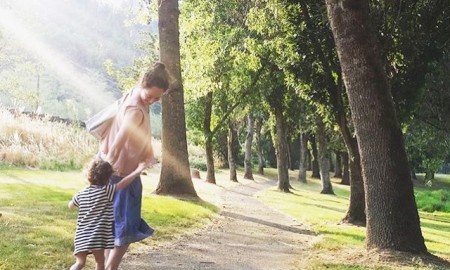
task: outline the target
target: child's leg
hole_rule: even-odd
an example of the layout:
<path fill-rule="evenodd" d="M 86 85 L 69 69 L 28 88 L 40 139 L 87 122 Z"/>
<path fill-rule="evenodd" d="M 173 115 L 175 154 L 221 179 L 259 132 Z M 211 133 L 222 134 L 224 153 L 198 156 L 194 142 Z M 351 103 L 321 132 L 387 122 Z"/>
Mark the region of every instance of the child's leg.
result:
<path fill-rule="evenodd" d="M 96 264 L 96 270 L 105 270 L 105 256 L 104 254 L 105 250 L 101 249 L 97 250 L 93 250 L 92 252 L 95 258 Z"/>
<path fill-rule="evenodd" d="M 87 252 L 80 252 L 76 254 L 75 253 L 76 260 L 75 264 L 72 265 L 70 269 L 71 270 L 80 270 L 84 267 L 86 262 Z"/>

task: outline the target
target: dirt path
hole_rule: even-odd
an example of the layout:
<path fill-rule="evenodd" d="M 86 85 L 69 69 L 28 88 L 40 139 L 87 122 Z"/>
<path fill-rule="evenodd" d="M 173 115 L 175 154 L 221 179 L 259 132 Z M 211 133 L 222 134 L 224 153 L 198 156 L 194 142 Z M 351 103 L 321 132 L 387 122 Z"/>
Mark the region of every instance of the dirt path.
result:
<path fill-rule="evenodd" d="M 165 245 L 153 248 L 143 253 L 126 256 L 121 266 L 123 270 L 152 269 L 209 269 L 250 270 L 303 269 L 302 258 L 305 258 L 310 244 L 316 237 L 308 227 L 294 220 L 290 217 L 259 202 L 254 196 L 256 192 L 271 187 L 277 183 L 269 182 L 260 183 L 253 182 L 244 185 L 240 185 L 227 189 L 223 189 L 217 194 L 221 210 L 220 217 L 211 224 L 200 231 Z"/>

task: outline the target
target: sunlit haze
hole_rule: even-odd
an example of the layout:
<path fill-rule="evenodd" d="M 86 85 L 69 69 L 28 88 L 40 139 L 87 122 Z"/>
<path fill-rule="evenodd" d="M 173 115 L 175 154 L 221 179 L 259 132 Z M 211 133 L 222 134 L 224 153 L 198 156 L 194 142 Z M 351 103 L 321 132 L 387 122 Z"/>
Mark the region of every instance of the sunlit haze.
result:
<path fill-rule="evenodd" d="M 8 67 L 10 72 L 18 72 L 17 65 L 39 65 L 44 71 L 45 78 L 37 89 L 53 94 L 54 89 L 60 89 L 64 91 L 57 101 L 74 100 L 78 101 L 79 110 L 84 110 L 89 114 L 104 107 L 118 97 L 120 93 L 115 79 L 106 74 L 105 61 L 111 61 L 117 69 L 132 64 L 133 58 L 138 52 L 134 47 L 138 34 L 136 29 L 127 29 L 124 20 L 131 14 L 131 10 L 136 8 L 138 1 L 110 0 L 45 0 L 35 1 L 13 0 L 1 0 L 0 8 L 0 45 L 9 45 L 14 54 L 22 56 L 22 63 L 9 63 L 5 65 L 0 65 L 0 76 Z M 28 82 L 29 85 L 17 85 L 22 89 L 36 89 L 35 83 Z M 16 74 L 16 76 L 30 76 L 30 74 Z"/>
<path fill-rule="evenodd" d="M 114 99 L 110 94 L 103 91 L 102 86 L 98 85 L 92 78 L 76 69 L 72 63 L 62 55 L 54 48 L 52 48 L 40 40 L 31 32 L 27 28 L 21 21 L 19 21 L 13 12 L 4 9 L 0 7 L 0 25 L 3 31 L 15 37 L 22 45 L 24 49 L 37 58 L 47 67 L 52 70 L 65 81 L 74 86 L 78 90 L 88 99 L 92 99 L 97 100 L 99 106 L 104 106 Z"/>

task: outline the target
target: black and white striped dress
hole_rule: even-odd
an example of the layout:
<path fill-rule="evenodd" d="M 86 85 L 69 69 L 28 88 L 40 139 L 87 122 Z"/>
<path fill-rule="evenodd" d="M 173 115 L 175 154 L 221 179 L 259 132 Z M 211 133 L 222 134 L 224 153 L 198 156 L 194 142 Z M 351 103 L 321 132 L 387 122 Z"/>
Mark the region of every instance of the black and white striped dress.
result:
<path fill-rule="evenodd" d="M 74 254 L 81 252 L 89 252 L 98 249 L 110 249 L 114 248 L 114 244 L 113 225 L 114 221 L 113 210 L 113 199 L 116 186 L 114 185 L 99 186 L 95 185 L 92 185 L 79 192 L 73 197 L 72 201 L 79 209 L 74 244 Z"/>

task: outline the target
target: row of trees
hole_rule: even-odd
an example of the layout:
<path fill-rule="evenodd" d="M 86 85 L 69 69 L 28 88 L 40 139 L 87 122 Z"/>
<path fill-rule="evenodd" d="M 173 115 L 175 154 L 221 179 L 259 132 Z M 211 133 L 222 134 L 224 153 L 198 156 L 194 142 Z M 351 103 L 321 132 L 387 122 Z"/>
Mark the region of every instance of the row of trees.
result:
<path fill-rule="evenodd" d="M 162 171 L 157 193 L 197 197 L 190 175 L 186 138 L 205 147 L 208 182 L 215 183 L 215 167 L 217 157 L 224 157 L 230 168 L 230 179 L 236 181 L 239 143 L 243 143 L 245 178 L 253 179 L 252 160 L 258 160 L 257 172 L 261 173 L 273 148 L 278 172 L 278 189 L 288 193 L 290 188 L 288 169 L 293 165 L 291 158 L 296 151 L 299 156 L 299 181 L 306 181 L 306 164 L 308 147 L 318 164 L 324 193 L 333 193 L 328 173 L 331 150 L 336 152 L 348 168 L 351 192 L 349 207 L 343 221 L 353 224 L 367 224 L 367 247 L 426 252 L 414 199 L 410 174 L 416 171 L 426 172 L 429 179 L 448 156 L 450 123 L 447 116 L 449 108 L 448 51 L 450 9 L 443 0 L 431 1 L 383 1 L 329 0 L 325 2 L 286 0 L 232 0 L 218 1 L 196 0 L 187 1 L 166 0 L 140 3 L 151 15 L 159 17 L 159 56 L 174 76 L 173 89 L 162 101 L 163 133 Z M 106 61 L 106 72 L 117 80 L 119 86 L 125 90 L 136 82 L 140 69 L 158 58 L 155 35 L 149 32 L 139 46 L 146 51 L 146 57 L 136 57 L 132 67 L 119 70 L 120 60 Z M 10 91 L 30 84 L 19 83 L 19 76 L 10 76 L 18 63 L 28 63 L 16 54 L 4 51 L 9 46 L 1 46 L 0 51 L 0 76 L 14 79 L 0 85 L 0 94 L 14 95 L 28 91 Z M 30 71 L 33 83 L 32 93 L 42 94 L 44 76 Z M 112 15 L 106 9 L 98 8 L 99 15 Z M 89 8 L 94 2 L 86 0 L 81 3 Z M 149 26 L 153 22 L 146 14 L 145 19 Z M 298 147 L 291 147 L 296 140 Z"/>
<path fill-rule="evenodd" d="M 326 134 L 334 127 L 338 130 L 349 157 L 351 192 L 349 209 L 344 219 L 351 223 L 367 223 L 366 247 L 427 253 L 421 231 L 411 178 L 410 163 L 406 153 L 404 134 L 415 139 L 419 130 L 433 133 L 446 132 L 446 128 L 432 129 L 431 120 L 445 112 L 446 108 L 433 99 L 432 90 L 446 95 L 442 89 L 444 82 L 438 79 L 441 69 L 445 69 L 448 36 L 449 10 L 444 1 L 374 1 L 330 0 L 325 2 L 276 0 L 256 1 L 231 0 L 216 2 L 199 0 L 182 2 L 180 24 L 178 24 L 178 0 L 166 0 L 158 2 L 161 56 L 176 77 L 175 90 L 162 100 L 163 112 L 163 163 L 158 193 L 196 196 L 188 171 L 183 102 L 187 99 L 187 112 L 197 116 L 190 126 L 203 134 L 208 166 L 207 182 L 214 183 L 213 141 L 218 139 L 221 130 L 228 130 L 228 161 L 233 172 L 233 143 L 236 133 L 236 121 L 246 118 L 249 128 L 246 144 L 251 142 L 253 121 L 262 122 L 270 128 L 277 158 L 278 189 L 289 192 L 288 161 L 288 139 L 300 135 L 303 147 L 306 133 L 314 129 L 323 184 L 326 191 L 329 138 Z M 250 158 L 246 156 L 245 168 L 251 167 Z M 300 167 L 301 177 L 304 177 L 304 167 Z M 180 29 L 181 55 L 178 39 Z"/>

